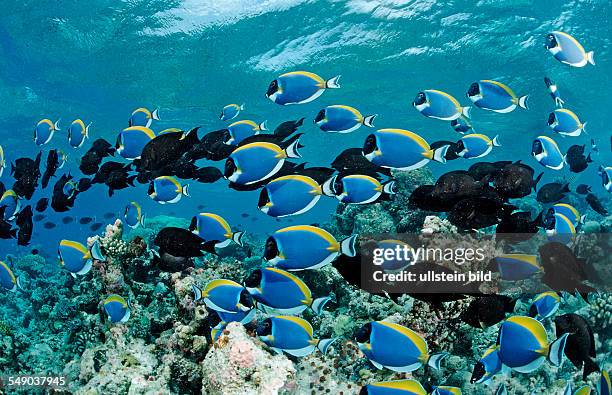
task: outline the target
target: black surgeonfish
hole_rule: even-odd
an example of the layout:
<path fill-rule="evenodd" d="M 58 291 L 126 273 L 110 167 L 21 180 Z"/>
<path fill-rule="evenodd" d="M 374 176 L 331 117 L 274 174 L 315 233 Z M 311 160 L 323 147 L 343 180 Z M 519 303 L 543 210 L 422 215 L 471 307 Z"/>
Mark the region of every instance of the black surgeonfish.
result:
<path fill-rule="evenodd" d="M 608 210 L 604 207 L 600 201 L 597 196 L 592 193 L 588 193 L 585 199 L 589 206 L 595 211 L 601 215 L 605 216 L 608 215 Z"/>
<path fill-rule="evenodd" d="M 363 152 L 361 148 L 349 148 L 340 153 L 334 160 L 330 166 L 339 172 L 348 171 L 360 171 L 369 173 L 379 173 L 387 176 L 391 176 L 391 171 L 389 168 L 385 168 L 375 165 L 364 157 Z"/>
<path fill-rule="evenodd" d="M 589 279 L 588 271 L 589 269 L 585 260 L 577 257 L 570 247 L 560 242 L 549 242 L 539 247 L 539 252 L 541 260 L 541 264 L 544 269 L 544 274 L 541 280 L 553 290 L 558 292 L 563 291 L 574 294 L 576 291 L 581 294 L 584 300 L 588 302 L 588 293 L 597 291 L 593 287 L 583 283 Z"/>
<path fill-rule="evenodd" d="M 50 178 L 54 176 L 56 171 L 60 166 L 60 161 L 58 151 L 57 149 L 53 149 L 48 152 L 46 162 L 46 167 L 41 182 L 42 188 L 46 188 L 49 182 Z"/>
<path fill-rule="evenodd" d="M 516 207 L 504 204 L 491 198 L 483 197 L 471 197 L 473 198 L 464 199 L 458 202 L 448 213 L 448 220 L 454 225 L 463 230 L 480 229 L 498 224 L 505 216 L 510 214 Z"/>
<path fill-rule="evenodd" d="M 492 326 L 504 320 L 507 314 L 513 313 L 517 300 L 503 295 L 485 295 L 476 297 L 460 315 L 460 319 L 472 327 L 480 329 Z"/>
<path fill-rule="evenodd" d="M 492 184 L 495 191 L 500 195 L 508 199 L 525 197 L 531 193 L 535 189 L 543 174 L 541 172 L 534 180 L 534 169 L 518 161 L 513 163 L 503 165 L 496 171 L 492 174 L 489 180 Z"/>
<path fill-rule="evenodd" d="M 114 155 L 116 149 L 107 141 L 101 138 L 96 140 L 92 143 L 92 147 L 88 150 L 82 158 L 79 168 L 84 175 L 91 175 L 96 174 L 100 165 L 105 157 Z"/>
<path fill-rule="evenodd" d="M 565 160 L 569 167 L 571 172 L 578 173 L 582 172 L 587 169 L 588 165 L 593 162 L 590 153 L 585 157 L 584 153 L 585 145 L 580 146 L 578 145 L 572 145 L 568 150 L 565 157 Z"/>
<path fill-rule="evenodd" d="M 6 209 L 6 206 L 0 206 L 0 239 L 7 239 L 16 238 L 17 236 L 17 228 L 13 229 L 11 224 L 5 220 L 4 219 L 4 213 Z"/>
<path fill-rule="evenodd" d="M 199 143 L 198 134 L 199 126 L 187 132 L 177 132 L 161 134 L 150 141 L 146 144 L 142 151 L 140 159 L 136 163 L 136 170 L 139 171 L 147 170 L 151 171 L 163 168 L 172 165 L 188 152 L 191 148 Z"/>
<path fill-rule="evenodd" d="M 159 255 L 161 256 L 165 253 L 169 254 L 175 257 L 182 257 L 187 258 L 203 256 L 204 252 L 215 253 L 214 245 L 219 241 L 211 241 L 205 242 L 203 239 L 186 229 L 171 227 L 166 227 L 161 230 L 154 239 L 154 243 L 159 249 Z"/>
<path fill-rule="evenodd" d="M 16 216 L 16 224 L 19 229 L 17 236 L 18 241 L 18 245 L 27 246 L 29 243 L 32 235 L 33 227 L 32 216 L 33 218 L 32 206 L 28 205 L 19 212 Z"/>
<path fill-rule="evenodd" d="M 16 181 L 13 186 L 13 191 L 19 196 L 29 200 L 33 195 L 38 184 L 38 181 L 41 175 L 40 170 L 41 153 L 39 152 L 35 159 L 27 158 L 18 158 L 12 168 L 11 172 Z"/>
<path fill-rule="evenodd" d="M 557 338 L 568 332 L 569 334 L 564 351 L 569 360 L 578 368 L 583 368 L 583 380 L 586 380 L 589 374 L 595 372 L 600 371 L 598 364 L 593 360 L 596 358 L 595 341 L 593 331 L 589 324 L 582 316 L 572 313 L 559 316 L 554 319 Z"/>
<path fill-rule="evenodd" d="M 569 188 L 569 183 L 552 182 L 544 185 L 538 190 L 536 200 L 542 203 L 555 203 L 561 200 L 565 197 L 567 193 L 571 192 Z"/>
<path fill-rule="evenodd" d="M 51 207 L 57 212 L 63 212 L 67 211 L 74 206 L 74 203 L 79 192 L 76 187 L 72 189 L 70 193 L 65 193 L 66 185 L 72 182 L 72 176 L 68 174 L 63 174 L 54 185 L 52 198 L 51 201 Z"/>

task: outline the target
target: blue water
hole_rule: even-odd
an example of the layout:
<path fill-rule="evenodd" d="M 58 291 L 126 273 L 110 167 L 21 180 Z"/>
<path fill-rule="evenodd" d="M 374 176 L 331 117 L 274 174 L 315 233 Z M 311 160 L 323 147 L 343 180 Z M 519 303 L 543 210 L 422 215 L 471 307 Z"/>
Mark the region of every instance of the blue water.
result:
<path fill-rule="evenodd" d="M 422 89 L 441 89 L 455 96 L 465 105 L 471 104 L 464 94 L 472 82 L 483 78 L 505 82 L 519 95 L 530 94 L 529 111 L 518 109 L 507 115 L 473 109 L 472 116 L 475 130 L 493 137 L 498 133 L 503 147 L 494 150 L 485 160 L 520 159 L 539 170 L 540 166 L 529 156 L 532 138 L 551 133 L 545 122 L 554 105 L 542 81 L 545 74 L 556 81 L 568 107 L 588 122 L 589 137 L 555 138 L 564 152 L 571 144 L 588 144 L 591 136 L 599 144 L 600 157 L 577 179 L 566 170 L 545 172 L 544 182 L 560 177 L 593 184 L 593 190 L 600 196 L 606 195 L 596 174 L 597 163 L 611 163 L 609 110 L 611 105 L 610 3 L 606 1 L 505 1 L 363 0 L 331 1 L 279 0 L 94 1 L 90 2 L 37 0 L 4 4 L 0 19 L 0 138 L 9 162 L 21 156 L 34 157 L 39 150 L 32 141 L 33 127 L 40 118 L 62 119 L 63 128 L 43 150 L 43 162 L 50 148 L 60 148 L 69 154 L 69 162 L 63 170 L 79 176 L 78 161 L 94 139 L 102 137 L 113 143 L 136 107 L 160 108 L 161 121 L 153 123 L 153 129 L 202 127 L 203 132 L 219 129 L 226 124 L 217 118 L 222 106 L 231 103 L 247 103 L 241 118 L 260 122 L 266 119 L 272 127 L 285 120 L 306 117 L 303 156 L 310 165 L 326 165 L 344 148 L 361 146 L 369 130 L 364 127 L 349 135 L 325 134 L 311 123 L 318 110 L 333 103 L 355 106 L 364 114 L 379 113 L 375 126 L 405 128 L 421 134 L 428 142 L 460 138 L 446 122 L 426 118 L 410 106 L 415 94 Z M 0 241 L 0 256 L 37 247 L 51 257 L 60 238 L 83 240 L 89 225 L 61 224 L 62 216 L 94 216 L 101 222 L 105 212 L 121 213 L 127 201 L 138 200 L 149 217 L 164 213 L 190 218 L 200 205 L 227 218 L 232 225 L 254 233 L 264 233 L 288 223 L 287 218 L 278 223 L 256 209 L 258 192 L 240 193 L 228 190 L 223 179 L 214 184 L 192 185 L 192 196 L 175 205 L 160 206 L 146 196 L 146 184 L 118 192 L 110 199 L 104 187 L 97 186 L 79 196 L 75 208 L 66 214 L 49 214 L 48 220 L 58 223 L 52 232 L 37 224 L 31 247 L 16 247 L 16 241 Z M 281 73 L 295 70 L 308 70 L 327 78 L 341 74 L 342 89 L 329 91 L 311 104 L 283 107 L 263 97 L 269 82 Z M 574 69 L 557 62 L 543 47 L 543 35 L 552 30 L 563 30 L 575 36 L 589 50 L 595 51 L 596 66 Z M 90 140 L 80 149 L 69 148 L 64 130 L 75 117 L 93 123 Z M 337 202 L 324 198 L 312 211 L 294 220 L 308 224 L 328 219 Z M 449 165 L 429 164 L 435 174 L 473 164 L 462 159 Z M 29 205 L 50 194 L 50 188 L 36 193 Z M 9 188 L 13 182 L 8 168 L 1 179 Z"/>

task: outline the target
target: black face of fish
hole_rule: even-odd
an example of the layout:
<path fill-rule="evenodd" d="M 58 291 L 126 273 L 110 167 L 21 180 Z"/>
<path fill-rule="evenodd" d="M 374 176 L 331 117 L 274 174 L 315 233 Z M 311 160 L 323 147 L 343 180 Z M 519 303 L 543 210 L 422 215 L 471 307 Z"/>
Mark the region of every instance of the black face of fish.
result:
<path fill-rule="evenodd" d="M 257 326 L 256 332 L 258 336 L 267 336 L 272 334 L 272 322 L 270 318 L 267 318 Z"/>
<path fill-rule="evenodd" d="M 467 94 L 468 97 L 472 97 L 477 95 L 480 93 L 479 84 L 477 83 L 472 83 L 469 88 Z"/>
<path fill-rule="evenodd" d="M 544 219 L 544 225 L 546 229 L 554 229 L 556 221 L 555 216 L 555 212 L 553 208 L 549 209 Z"/>
<path fill-rule="evenodd" d="M 237 168 L 233 159 L 229 157 L 226 161 L 224 168 L 224 177 L 227 178 L 231 177 L 237 169 Z"/>
<path fill-rule="evenodd" d="M 480 361 L 475 364 L 473 372 L 470 381 L 470 383 L 474 384 L 475 383 L 482 378 L 486 374 L 486 370 L 484 364 Z"/>
<path fill-rule="evenodd" d="M 363 154 L 366 155 L 371 153 L 377 150 L 377 146 L 376 137 L 374 134 L 370 134 L 366 139 L 363 148 Z"/>
<path fill-rule="evenodd" d="M 253 272 L 245 279 L 244 283 L 245 287 L 252 288 L 254 288 L 259 287 L 262 278 L 262 274 L 261 270 L 258 269 Z"/>
<path fill-rule="evenodd" d="M 369 342 L 371 333 L 372 331 L 372 327 L 371 323 L 368 323 L 364 325 L 358 330 L 357 331 L 354 336 L 355 341 L 359 343 L 364 343 Z"/>
<path fill-rule="evenodd" d="M 148 192 L 147 190 L 148 195 L 152 195 L 155 191 L 154 183 L 152 182 L 149 183 Z"/>
<path fill-rule="evenodd" d="M 553 85 L 553 83 L 548 77 L 544 77 L 544 81 L 546 86 L 549 87 Z"/>
<path fill-rule="evenodd" d="M 316 123 L 318 123 L 325 119 L 325 115 L 326 113 L 325 109 L 321 109 L 317 114 L 313 122 Z"/>
<path fill-rule="evenodd" d="M 264 255 L 264 259 L 268 261 L 273 259 L 277 257 L 279 253 L 278 247 L 276 241 L 273 237 L 269 237 L 266 241 Z"/>
<path fill-rule="evenodd" d="M 558 44 L 554 35 L 552 34 L 547 34 L 545 38 L 545 42 L 544 46 L 548 49 L 551 49 L 557 47 Z"/>
<path fill-rule="evenodd" d="M 258 208 L 260 208 L 260 209 L 270 202 L 269 196 L 267 188 L 262 188 L 262 190 L 261 190 L 258 202 Z"/>
<path fill-rule="evenodd" d="M 424 92 L 419 92 L 416 96 L 416 97 L 413 103 L 414 106 L 421 105 L 427 102 L 427 98 Z"/>
<path fill-rule="evenodd" d="M 241 291 L 240 296 L 239 302 L 244 306 L 250 308 L 254 306 L 253 298 L 252 297 L 249 292 L 245 289 Z"/>
<path fill-rule="evenodd" d="M 278 87 L 278 82 L 277 80 L 273 80 L 269 85 L 268 90 L 267 88 L 266 96 L 269 97 L 278 91 L 279 85 Z"/>
<path fill-rule="evenodd" d="M 551 112 L 549 115 L 548 120 L 547 122 L 549 126 L 554 124 L 556 121 L 556 117 L 554 112 Z"/>
<path fill-rule="evenodd" d="M 335 195 L 339 195 L 343 193 L 344 191 L 344 185 L 342 181 L 342 178 L 338 177 L 335 177 L 334 182 L 333 182 L 331 187 L 332 191 Z"/>
<path fill-rule="evenodd" d="M 535 155 L 541 154 L 543 151 L 543 147 L 540 141 L 539 140 L 535 140 L 532 145 L 532 154 Z"/>

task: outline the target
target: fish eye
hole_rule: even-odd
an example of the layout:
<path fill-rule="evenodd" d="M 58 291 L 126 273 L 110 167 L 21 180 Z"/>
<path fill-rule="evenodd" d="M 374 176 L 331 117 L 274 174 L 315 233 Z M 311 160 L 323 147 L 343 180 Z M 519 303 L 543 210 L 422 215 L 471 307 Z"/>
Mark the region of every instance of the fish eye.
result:
<path fill-rule="evenodd" d="M 276 241 L 273 237 L 269 237 L 266 242 L 265 246 L 264 257 L 265 260 L 271 260 L 278 256 L 279 251 L 278 248 Z"/>
<path fill-rule="evenodd" d="M 237 169 L 233 159 L 232 158 L 228 158 L 226 161 L 224 169 L 224 177 L 229 178 Z"/>
<path fill-rule="evenodd" d="M 541 143 L 539 140 L 535 140 L 532 145 L 532 153 L 535 155 L 539 154 L 543 152 L 543 148 Z"/>
<path fill-rule="evenodd" d="M 555 113 L 553 112 L 552 111 L 549 115 L 548 120 L 548 125 L 550 125 L 554 124 L 554 123 L 556 119 Z"/>
<path fill-rule="evenodd" d="M 355 341 L 359 343 L 364 343 L 368 341 L 369 341 L 372 328 L 371 327 L 371 323 L 368 323 L 364 325 L 355 333 Z"/>
<path fill-rule="evenodd" d="M 278 84 L 277 80 L 273 80 L 270 84 L 267 91 L 266 95 L 269 96 L 273 95 L 274 94 L 278 91 Z"/>
<path fill-rule="evenodd" d="M 365 155 L 369 154 L 373 152 L 377 149 L 376 141 L 376 137 L 374 134 L 370 134 L 366 139 L 363 148 L 363 152 Z"/>
<path fill-rule="evenodd" d="M 479 94 L 480 92 L 478 83 L 472 83 L 469 88 L 467 94 L 468 97 L 475 96 Z"/>
<path fill-rule="evenodd" d="M 426 96 L 424 92 L 419 92 L 416 96 L 416 97 L 413 103 L 415 106 L 418 105 L 424 104 L 427 100 Z"/>
<path fill-rule="evenodd" d="M 546 42 L 545 46 L 549 49 L 553 48 L 557 46 L 557 42 L 555 36 L 552 34 L 547 34 L 545 39 L 546 41 Z"/>

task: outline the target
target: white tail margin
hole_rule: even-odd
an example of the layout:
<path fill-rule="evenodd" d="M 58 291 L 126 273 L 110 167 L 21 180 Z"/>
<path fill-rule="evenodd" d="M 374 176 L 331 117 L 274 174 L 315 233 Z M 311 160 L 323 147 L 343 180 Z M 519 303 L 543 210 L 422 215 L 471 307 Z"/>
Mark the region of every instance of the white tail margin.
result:
<path fill-rule="evenodd" d="M 244 232 L 241 231 L 233 233 L 232 238 L 233 241 L 240 246 L 243 246 L 242 242 L 242 238 L 244 234 Z"/>
<path fill-rule="evenodd" d="M 498 147 L 502 146 L 501 145 L 501 143 L 499 141 L 499 136 L 495 136 L 492 141 L 492 145 Z"/>
<path fill-rule="evenodd" d="M 582 131 L 588 135 L 588 133 L 586 129 L 586 124 L 587 126 L 588 122 L 584 122 L 581 127 Z"/>
<path fill-rule="evenodd" d="M 339 79 L 340 81 L 341 75 L 339 75 L 327 80 L 325 84 L 327 89 L 336 89 L 340 88 Z"/>
<path fill-rule="evenodd" d="M 330 339 L 320 339 L 317 344 L 317 348 L 324 354 L 326 354 L 328 350 L 329 346 L 337 340 L 337 338 L 334 338 Z"/>
<path fill-rule="evenodd" d="M 241 111 L 245 109 L 245 103 L 242 103 L 239 107 L 239 108 Z"/>
<path fill-rule="evenodd" d="M 564 356 L 564 351 L 567 339 L 570 333 L 565 333 L 551 344 L 549 348 L 548 360 L 555 366 L 559 367 L 562 365 Z"/>
<path fill-rule="evenodd" d="M 588 63 L 590 63 L 592 65 L 596 65 L 594 58 L 594 53 L 595 52 L 591 51 L 586 54 L 586 55 Z"/>
<path fill-rule="evenodd" d="M 324 306 L 330 301 L 332 300 L 332 297 L 328 296 L 327 297 L 323 297 L 313 300 L 311 307 L 315 314 L 320 315 L 323 310 Z"/>
<path fill-rule="evenodd" d="M 194 285 L 192 285 L 192 290 L 194 294 L 194 301 L 196 302 L 202 299 L 202 292 L 200 288 Z"/>
<path fill-rule="evenodd" d="M 379 115 L 377 114 L 372 114 L 374 115 L 369 115 L 365 117 L 364 116 L 363 123 L 364 125 L 371 128 L 375 127 L 373 121 L 374 123 L 374 119 Z"/>
<path fill-rule="evenodd" d="M 61 118 L 57 120 L 54 124 L 53 128 L 57 131 L 61 130 L 59 126 Z"/>
<path fill-rule="evenodd" d="M 444 146 L 434 150 L 433 157 L 432 159 L 437 162 L 442 163 L 446 163 L 446 161 L 445 156 L 449 148 L 449 146 Z"/>
<path fill-rule="evenodd" d="M 332 197 L 336 197 L 332 187 L 336 180 L 337 176 L 333 176 L 322 184 L 321 188 L 324 195 Z"/>
<path fill-rule="evenodd" d="M 106 256 L 103 255 L 100 245 L 99 240 L 95 240 L 92 245 L 90 251 L 91 257 L 96 260 L 101 261 L 106 261 Z"/>
<path fill-rule="evenodd" d="M 356 248 L 356 243 L 358 236 L 359 235 L 355 234 L 347 238 L 343 240 L 342 240 L 341 244 L 340 249 L 341 254 L 351 257 L 355 257 L 357 253 Z"/>
<path fill-rule="evenodd" d="M 259 127 L 258 125 L 260 131 L 267 131 L 268 129 L 267 125 L 267 121 L 263 121 L 263 122 L 259 124 Z"/>
<path fill-rule="evenodd" d="M 190 188 L 189 184 L 185 184 L 182 188 L 182 194 L 185 196 L 190 197 L 191 195 L 189 193 L 189 188 Z"/>
<path fill-rule="evenodd" d="M 441 353 L 436 353 L 431 355 L 427 363 L 429 366 L 437 370 L 439 370 L 441 366 L 441 362 L 449 355 L 446 351 Z"/>
<path fill-rule="evenodd" d="M 159 108 L 155 109 L 151 114 L 151 118 L 154 120 L 160 120 L 159 115 Z"/>
<path fill-rule="evenodd" d="M 518 103 L 517 103 L 520 107 L 524 109 L 528 109 L 528 105 L 527 103 L 529 96 L 530 95 L 526 95 L 519 98 L 518 99 Z"/>
<path fill-rule="evenodd" d="M 299 146 L 299 139 L 297 139 L 287 147 L 285 151 L 288 158 L 301 158 L 301 155 L 298 150 Z"/>
<path fill-rule="evenodd" d="M 470 117 L 471 107 L 469 106 L 465 106 L 467 107 L 462 107 L 461 111 L 463 116 L 469 119 Z"/>
<path fill-rule="evenodd" d="M 391 180 L 386 182 L 382 185 L 383 187 L 383 192 L 387 194 L 392 195 L 396 193 L 395 190 L 395 181 L 393 180 Z"/>

